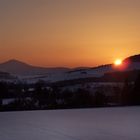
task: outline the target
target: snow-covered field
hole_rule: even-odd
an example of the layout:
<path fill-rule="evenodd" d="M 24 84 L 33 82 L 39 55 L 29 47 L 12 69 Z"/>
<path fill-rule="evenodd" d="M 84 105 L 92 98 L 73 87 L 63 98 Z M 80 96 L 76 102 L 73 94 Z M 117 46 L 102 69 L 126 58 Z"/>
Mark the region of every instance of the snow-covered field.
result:
<path fill-rule="evenodd" d="M 87 109 L 68 110 L 46 111 L 41 111 L 21 112 L 10 112 L 0 113 L 0 140 L 140 140 L 140 107 L 124 107 L 120 108 L 109 108 Z"/>

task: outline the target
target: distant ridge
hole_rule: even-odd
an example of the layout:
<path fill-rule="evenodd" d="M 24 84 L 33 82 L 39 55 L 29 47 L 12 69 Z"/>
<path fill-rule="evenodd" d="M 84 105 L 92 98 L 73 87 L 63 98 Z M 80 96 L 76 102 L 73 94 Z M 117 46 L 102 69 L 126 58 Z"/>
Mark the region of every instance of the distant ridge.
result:
<path fill-rule="evenodd" d="M 119 67 L 116 69 L 113 64 L 107 64 L 96 67 L 85 67 L 69 68 L 58 67 L 54 68 L 50 68 L 40 67 L 34 66 L 24 62 L 17 60 L 14 59 L 10 60 L 0 64 L 0 71 L 9 73 L 10 74 L 17 76 L 17 77 L 22 79 L 23 78 L 28 79 L 29 76 L 29 79 L 36 79 L 34 80 L 42 79 L 46 81 L 61 81 L 77 79 L 84 78 L 101 77 L 107 73 L 110 73 L 120 71 Z M 121 72 L 137 70 L 140 70 L 140 54 L 138 55 L 131 56 L 125 59 L 124 58 L 123 64 L 124 62 L 125 68 L 122 70 L 121 68 Z M 128 62 L 130 63 L 127 63 Z"/>
<path fill-rule="evenodd" d="M 133 62 L 140 62 L 140 54 L 132 56 L 131 56 L 125 59 L 124 62 L 128 62 L 126 61 Z"/>
<path fill-rule="evenodd" d="M 64 68 L 51 68 L 39 67 L 27 64 L 27 63 L 14 59 L 10 59 L 12 60 L 9 60 L 5 62 L 0 64 L 0 71 L 8 72 L 9 73 L 19 75 L 33 75 L 44 74 L 56 72 L 63 72 L 68 70 L 70 69 Z"/>

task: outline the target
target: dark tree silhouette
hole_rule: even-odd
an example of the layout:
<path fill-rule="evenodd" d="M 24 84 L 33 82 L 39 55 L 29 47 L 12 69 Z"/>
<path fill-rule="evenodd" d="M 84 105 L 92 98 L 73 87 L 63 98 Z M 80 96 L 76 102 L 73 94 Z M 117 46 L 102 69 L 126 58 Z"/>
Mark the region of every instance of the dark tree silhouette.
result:
<path fill-rule="evenodd" d="M 126 79 L 124 83 L 124 85 L 121 96 L 121 105 L 130 105 L 131 103 L 131 94 L 130 96 L 132 89 L 131 83 L 127 80 L 129 79 Z"/>
<path fill-rule="evenodd" d="M 133 92 L 131 94 L 131 101 L 132 105 L 140 105 L 140 73 L 136 80 L 134 86 Z"/>
<path fill-rule="evenodd" d="M 94 96 L 95 100 L 95 106 L 99 107 L 104 106 L 105 106 L 107 102 L 107 98 L 106 98 L 105 94 L 99 91 L 98 91 L 94 93 L 96 94 Z"/>
<path fill-rule="evenodd" d="M 46 89 L 45 84 L 43 81 L 38 81 L 35 85 L 35 89 L 33 97 L 34 103 L 35 104 L 37 104 L 38 108 L 40 108 L 44 109 L 45 108 L 47 104 L 48 94 L 49 91 Z"/>

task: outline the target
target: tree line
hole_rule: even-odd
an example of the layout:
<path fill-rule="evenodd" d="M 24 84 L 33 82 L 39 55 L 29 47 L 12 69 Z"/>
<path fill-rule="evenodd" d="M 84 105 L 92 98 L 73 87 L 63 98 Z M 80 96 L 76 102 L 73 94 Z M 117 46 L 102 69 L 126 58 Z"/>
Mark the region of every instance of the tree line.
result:
<path fill-rule="evenodd" d="M 60 109 L 81 108 L 99 107 L 114 106 L 123 106 L 136 105 L 140 105 L 140 75 L 139 75 L 134 83 L 133 83 L 126 79 L 123 87 L 121 90 L 115 89 L 116 93 L 115 95 L 109 96 L 105 95 L 106 91 L 98 90 L 94 93 L 94 94 L 90 92 L 89 88 L 78 88 L 75 90 L 71 90 L 55 85 L 48 85 L 44 82 L 43 81 L 39 81 L 35 84 L 18 83 L 18 84 L 2 82 L 0 82 L 0 111 L 4 111 L 23 110 L 33 110 Z M 6 99 L 10 99 L 14 97 L 14 101 L 10 102 L 9 104 L 3 105 L 3 100 Z"/>

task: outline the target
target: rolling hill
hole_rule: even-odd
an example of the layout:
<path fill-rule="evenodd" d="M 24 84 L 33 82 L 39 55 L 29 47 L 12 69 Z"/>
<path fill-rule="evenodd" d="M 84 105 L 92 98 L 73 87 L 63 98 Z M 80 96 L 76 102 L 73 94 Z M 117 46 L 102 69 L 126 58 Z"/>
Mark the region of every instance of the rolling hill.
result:
<path fill-rule="evenodd" d="M 113 64 L 109 64 L 96 67 L 86 68 L 87 67 L 81 68 L 75 68 L 73 69 L 60 67 L 58 68 L 51 68 L 39 67 L 31 65 L 28 64 L 17 60 L 10 60 L 1 64 L 0 65 L 0 71 L 6 72 L 12 75 L 16 75 L 20 80 L 24 80 L 30 82 L 35 82 L 39 80 L 43 80 L 49 82 L 65 81 L 78 79 L 91 78 L 97 78 L 102 77 L 108 73 L 122 72 L 126 72 L 140 70 L 140 55 L 133 55 L 135 56 L 131 56 L 125 59 L 124 60 L 122 66 L 113 67 L 115 66 Z"/>
<path fill-rule="evenodd" d="M 53 73 L 57 73 L 64 72 L 70 70 L 67 68 L 48 68 L 33 66 L 26 63 L 22 62 L 18 60 L 13 60 L 15 59 L 11 60 L 10 60 L 1 64 L 0 65 L 0 70 L 6 72 L 16 75 L 35 75 L 44 74 Z"/>

